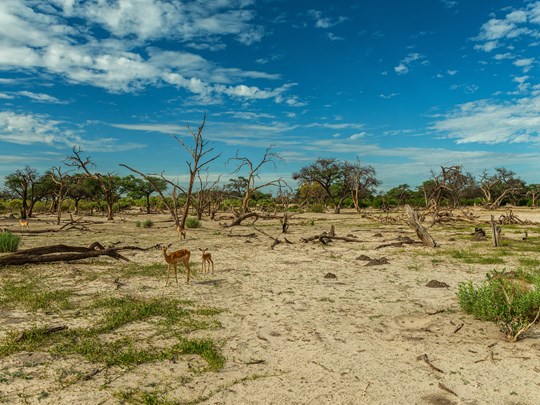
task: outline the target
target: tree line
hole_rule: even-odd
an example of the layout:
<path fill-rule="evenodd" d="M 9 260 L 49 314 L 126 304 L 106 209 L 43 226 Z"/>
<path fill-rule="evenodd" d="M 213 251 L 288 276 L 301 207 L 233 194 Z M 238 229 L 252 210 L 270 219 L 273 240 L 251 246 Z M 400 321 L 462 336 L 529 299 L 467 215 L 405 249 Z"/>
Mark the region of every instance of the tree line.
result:
<path fill-rule="evenodd" d="M 104 207 L 108 219 L 112 220 L 116 209 L 130 200 L 144 207 L 146 212 L 150 214 L 152 206 L 167 210 L 177 225 L 184 227 L 187 216 L 192 211 L 200 220 L 206 213 L 212 220 L 220 209 L 231 209 L 238 216 L 246 215 L 255 206 L 279 208 L 286 210 L 305 210 L 324 211 L 328 206 L 338 214 L 342 208 L 355 208 L 359 213 L 364 207 L 387 208 L 406 204 L 434 209 L 470 205 L 480 205 L 490 208 L 496 208 L 504 204 L 538 206 L 540 184 L 527 184 L 511 170 L 499 166 L 490 173 L 486 170 L 476 177 L 465 171 L 461 165 L 448 166 L 432 171 L 430 177 L 414 189 L 404 183 L 385 192 L 378 191 L 381 184 L 372 165 L 366 165 L 357 159 L 354 163 L 333 158 L 320 158 L 291 175 L 298 185 L 294 191 L 282 177 L 262 182 L 260 176 L 268 166 L 275 166 L 283 159 L 268 147 L 259 161 L 237 154 L 228 160 L 237 166 L 232 174 L 246 173 L 230 179 L 221 185 L 221 176 L 210 180 L 208 172 L 209 165 L 220 157 L 202 136 L 206 117 L 196 131 L 187 126 L 192 141 L 187 143 L 178 136 L 174 136 L 188 157 L 186 161 L 189 177 L 187 186 L 171 180 L 162 174 L 146 174 L 125 164 L 119 164 L 137 175 L 120 176 L 113 172 L 103 173 L 93 170 L 96 164 L 76 146 L 61 166 L 54 166 L 42 174 L 28 166 L 7 175 L 0 193 L 0 209 L 6 209 L 8 201 L 17 201 L 21 218 L 31 217 L 37 202 L 46 203 L 49 211 L 57 213 L 57 223 L 60 224 L 64 200 L 69 200 L 73 205 L 73 212 L 78 215 L 80 202 L 84 201 L 91 209 Z"/>

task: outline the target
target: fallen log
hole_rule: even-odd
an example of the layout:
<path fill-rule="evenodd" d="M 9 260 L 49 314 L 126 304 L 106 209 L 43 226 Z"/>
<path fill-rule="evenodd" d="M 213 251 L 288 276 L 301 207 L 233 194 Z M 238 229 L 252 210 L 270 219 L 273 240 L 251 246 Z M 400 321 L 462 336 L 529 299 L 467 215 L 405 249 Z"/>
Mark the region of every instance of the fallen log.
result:
<path fill-rule="evenodd" d="M 26 249 L 4 256 L 0 257 L 0 266 L 13 265 L 18 265 L 34 263 L 47 263 L 63 261 L 67 262 L 80 260 L 95 257 L 106 255 L 117 260 L 131 261 L 118 252 L 122 250 L 141 250 L 143 251 L 155 248 L 154 246 L 145 249 L 135 246 L 113 247 L 105 248 L 98 242 L 94 242 L 88 247 L 61 245 L 63 244 L 49 246 Z"/>

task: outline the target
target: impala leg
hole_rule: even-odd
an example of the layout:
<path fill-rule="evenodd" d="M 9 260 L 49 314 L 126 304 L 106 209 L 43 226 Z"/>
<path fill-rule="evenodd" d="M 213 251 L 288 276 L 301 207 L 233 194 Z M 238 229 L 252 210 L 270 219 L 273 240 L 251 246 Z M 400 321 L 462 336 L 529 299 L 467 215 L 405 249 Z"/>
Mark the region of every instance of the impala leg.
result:
<path fill-rule="evenodd" d="M 175 273 L 176 284 L 178 285 L 177 269 L 177 264 L 175 261 L 174 265 L 174 269 Z"/>
<path fill-rule="evenodd" d="M 166 286 L 168 286 L 169 278 L 170 268 L 170 264 L 168 264 L 168 266 L 166 278 Z"/>
<path fill-rule="evenodd" d="M 187 275 L 187 279 L 186 283 L 189 284 L 190 276 L 190 270 L 189 261 L 185 261 L 187 262 L 184 262 L 184 267 L 185 265 Z"/>

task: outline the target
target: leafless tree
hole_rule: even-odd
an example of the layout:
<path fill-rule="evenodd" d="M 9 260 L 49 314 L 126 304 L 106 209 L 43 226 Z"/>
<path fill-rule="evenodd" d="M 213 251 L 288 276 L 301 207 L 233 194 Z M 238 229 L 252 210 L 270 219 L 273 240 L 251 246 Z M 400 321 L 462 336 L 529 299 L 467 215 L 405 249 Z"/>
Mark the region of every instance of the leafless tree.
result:
<path fill-rule="evenodd" d="M 511 197 L 523 191 L 525 187 L 524 182 L 518 178 L 515 177 L 515 172 L 512 171 L 503 167 L 495 168 L 495 174 L 489 175 L 487 171 L 484 170 L 479 181 L 480 187 L 484 196 L 483 200 L 485 205 L 492 209 L 499 207 L 505 198 Z"/>
<path fill-rule="evenodd" d="M 359 200 L 363 197 L 366 197 L 374 193 L 376 189 L 381 183 L 376 177 L 375 169 L 369 165 L 362 165 L 358 157 L 357 160 L 354 164 L 348 162 L 345 167 L 346 173 L 346 181 L 348 184 L 348 189 L 350 189 L 351 197 L 354 203 L 356 211 L 360 212 Z"/>
<path fill-rule="evenodd" d="M 202 219 L 202 215 L 206 212 L 211 212 L 210 207 L 212 204 L 214 199 L 219 195 L 216 191 L 218 185 L 221 179 L 221 174 L 213 181 L 209 179 L 209 173 L 205 171 L 204 175 L 199 171 L 197 174 L 198 183 L 198 187 L 197 191 L 193 195 L 192 204 L 196 211 L 198 219 Z"/>
<path fill-rule="evenodd" d="M 206 114 L 205 112 L 202 123 L 197 131 L 193 131 L 189 125 L 186 126 L 193 139 L 193 144 L 189 146 L 185 144 L 183 140 L 178 136 L 175 135 L 174 137 L 184 149 L 188 152 L 192 159 L 192 161 L 187 160 L 186 163 L 188 167 L 190 175 L 189 183 L 187 188 L 185 191 L 185 201 L 181 219 L 178 225 L 184 228 L 192 199 L 193 188 L 196 180 L 197 173 L 208 166 L 213 161 L 217 159 L 221 156 L 221 153 L 210 157 L 208 155 L 214 151 L 214 148 L 208 146 L 209 142 L 204 139 L 202 134 L 206 121 Z"/>
<path fill-rule="evenodd" d="M 73 187 L 74 189 L 84 178 L 80 176 L 70 176 L 70 173 L 75 170 L 69 170 L 65 172 L 62 172 L 62 166 L 57 167 L 52 167 L 48 173 L 52 181 L 56 186 L 54 193 L 56 197 L 57 203 L 57 225 L 59 225 L 61 221 L 62 209 L 62 204 L 65 197 Z"/>
<path fill-rule="evenodd" d="M 254 192 L 269 186 L 283 186 L 287 184 L 281 177 L 277 179 L 271 180 L 256 186 L 256 179 L 260 179 L 260 173 L 263 167 L 267 164 L 272 164 L 276 168 L 276 161 L 284 160 L 279 155 L 271 151 L 271 147 L 266 149 L 263 157 L 259 163 L 253 162 L 250 158 L 244 157 L 240 157 L 237 152 L 235 157 L 229 159 L 229 161 L 234 161 L 238 162 L 237 168 L 235 169 L 233 173 L 237 173 L 242 169 L 246 167 L 249 173 L 246 178 L 247 180 L 245 187 L 243 191 L 242 204 L 240 214 L 242 215 L 249 212 L 249 208 L 248 206 L 250 199 Z"/>

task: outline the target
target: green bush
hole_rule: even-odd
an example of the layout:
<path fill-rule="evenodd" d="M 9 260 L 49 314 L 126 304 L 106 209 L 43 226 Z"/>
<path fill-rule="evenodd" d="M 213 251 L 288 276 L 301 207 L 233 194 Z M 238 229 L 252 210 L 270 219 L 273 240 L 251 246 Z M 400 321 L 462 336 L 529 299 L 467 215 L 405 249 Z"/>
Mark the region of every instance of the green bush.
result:
<path fill-rule="evenodd" d="M 152 220 L 150 219 L 148 219 L 144 221 L 143 222 L 142 224 L 143 228 L 149 228 L 153 227 L 154 224 Z"/>
<path fill-rule="evenodd" d="M 188 217 L 186 220 L 186 225 L 185 223 L 186 228 L 197 228 L 200 226 L 200 222 L 197 218 L 193 217 Z"/>
<path fill-rule="evenodd" d="M 315 213 L 323 213 L 325 212 L 325 208 L 323 204 L 317 203 L 315 204 L 313 204 L 309 207 L 308 212 Z"/>
<path fill-rule="evenodd" d="M 531 325 L 538 320 L 540 312 L 540 280 L 536 277 L 533 288 L 528 288 L 522 274 L 513 272 L 507 273 L 503 271 L 488 274 L 486 282 L 479 286 L 475 286 L 472 282 L 460 283 L 457 294 L 460 307 L 466 312 L 481 320 L 496 322 L 504 333 L 509 341 L 516 341 L 525 337 Z"/>
<path fill-rule="evenodd" d="M 13 252 L 17 251 L 20 240 L 20 237 L 9 232 L 2 232 L 4 233 L 0 233 L 0 252 Z"/>
<path fill-rule="evenodd" d="M 151 219 L 147 219 L 147 220 L 140 222 L 142 221 L 137 221 L 135 225 L 136 225 L 138 228 L 142 226 L 144 228 L 150 228 L 154 226 L 154 224 L 152 220 Z"/>

